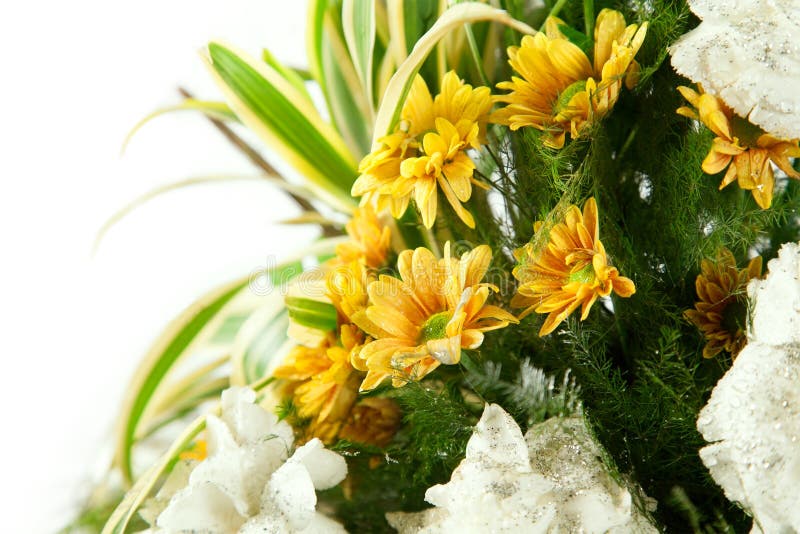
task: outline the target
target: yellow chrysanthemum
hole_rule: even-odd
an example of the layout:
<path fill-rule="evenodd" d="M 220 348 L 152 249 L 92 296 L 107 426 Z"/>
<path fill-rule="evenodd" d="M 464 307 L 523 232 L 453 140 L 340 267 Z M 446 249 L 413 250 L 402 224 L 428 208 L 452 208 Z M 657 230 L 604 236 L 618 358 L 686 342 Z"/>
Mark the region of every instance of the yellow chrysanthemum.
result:
<path fill-rule="evenodd" d="M 735 358 L 746 342 L 747 297 L 745 288 L 751 279 L 760 278 L 762 269 L 762 258 L 759 256 L 752 259 L 746 268 L 738 270 L 733 254 L 726 248 L 721 248 L 714 263 L 704 259 L 701 263 L 701 271 L 696 280 L 696 289 L 699 300 L 695 305 L 695 309 L 684 311 L 685 315 L 704 335 L 707 341 L 703 351 L 703 358 L 712 358 L 724 349 Z"/>
<path fill-rule="evenodd" d="M 283 365 L 274 371 L 273 376 L 289 381 L 289 386 L 286 391 L 291 394 L 299 416 L 305 419 L 312 419 L 308 437 L 318 437 L 328 444 L 333 440 L 342 424 L 346 421 L 358 395 L 358 388 L 361 378 L 350 364 L 350 352 L 359 346 L 363 338 L 353 326 L 342 326 L 342 346 L 335 345 L 329 341 L 316 348 L 298 346 L 294 348 Z"/>
<path fill-rule="evenodd" d="M 382 447 L 387 446 L 396 433 L 401 423 L 402 413 L 398 404 L 391 399 L 376 397 L 366 397 L 361 400 L 353 407 L 349 418 L 339 433 L 340 438 L 355 442 L 373 444 Z"/>
<path fill-rule="evenodd" d="M 702 170 L 708 174 L 717 174 L 728 168 L 719 188 L 722 189 L 736 180 L 740 188 L 751 191 L 756 202 L 763 209 L 770 208 L 774 186 L 774 176 L 771 163 L 775 164 L 789 176 L 793 178 L 800 178 L 800 173 L 794 170 L 788 158 L 793 157 L 800 157 L 800 147 L 797 139 L 789 140 L 773 137 L 741 117 L 733 113 L 721 99 L 703 92 L 702 86 L 698 86 L 698 92 L 686 87 L 678 87 L 679 91 L 694 108 L 685 106 L 678 109 L 677 113 L 702 122 L 716 135 L 709 152 L 702 164 Z"/>
<path fill-rule="evenodd" d="M 352 261 L 358 261 L 373 269 L 379 269 L 385 265 L 390 248 L 391 233 L 389 227 L 382 224 L 374 210 L 370 205 L 356 209 L 351 220 L 346 225 L 347 234 L 352 239 L 336 246 L 336 262 L 348 263 Z"/>
<path fill-rule="evenodd" d="M 394 387 L 404 386 L 408 381 L 421 379 L 442 364 L 454 364 L 459 362 L 462 348 L 473 349 L 482 345 L 483 332 L 505 327 L 511 322 L 517 322 L 515 317 L 499 307 L 486 304 L 493 286 L 482 281 L 491 260 L 491 249 L 485 245 L 477 247 L 458 260 L 450 257 L 448 243 L 445 247 L 445 257 L 438 261 L 429 250 L 422 248 L 402 252 L 398 259 L 399 278 L 383 275 L 368 286 L 370 304 L 365 313 L 369 323 L 356 323 L 376 340 L 365 344 L 359 353 L 368 371 L 360 390 L 372 390 L 386 378 L 391 376 Z M 379 330 L 372 331 L 374 324 Z"/>
<path fill-rule="evenodd" d="M 495 101 L 508 104 L 491 116 L 493 121 L 507 125 L 513 130 L 529 125 L 545 132 L 544 144 L 553 148 L 563 148 L 567 131 L 574 140 L 581 135 L 586 127 L 599 120 L 611 110 L 617 101 L 623 82 L 630 89 L 636 84 L 639 67 L 634 58 L 644 39 L 648 24 L 626 26 L 622 13 L 604 8 L 598 15 L 595 28 L 593 61 L 577 46 L 569 41 L 558 28 L 563 22 L 555 18 L 548 19 L 544 33 L 523 37 L 521 46 L 508 48 L 509 63 L 521 77 L 512 77 L 511 81 L 498 83 L 497 88 L 512 91 L 505 95 L 495 97 Z"/>
<path fill-rule="evenodd" d="M 635 293 L 635 286 L 630 279 L 620 276 L 617 269 L 608 265 L 608 258 L 599 237 L 599 225 L 597 207 L 594 197 L 585 202 L 583 212 L 574 204 L 567 210 L 564 221 L 557 224 L 549 231 L 549 242 L 538 254 L 531 243 L 514 252 L 519 262 L 512 273 L 520 282 L 517 295 L 512 300 L 512 306 L 527 308 L 520 317 L 533 312 L 549 314 L 539 332 L 540 337 L 549 334 L 563 321 L 580 306 L 582 307 L 581 320 L 585 319 L 597 298 L 610 295 L 612 291 L 622 297 L 628 297 Z M 534 227 L 536 232 L 541 228 L 541 222 Z"/>
<path fill-rule="evenodd" d="M 360 176 L 353 185 L 352 192 L 353 196 L 363 196 L 363 202 L 375 205 L 378 211 L 390 210 L 394 217 L 401 217 L 413 196 L 426 227 L 432 227 L 437 211 L 437 190 L 441 189 L 449 203 L 465 224 L 474 228 L 474 218 L 461 204 L 471 197 L 473 184 L 484 186 L 473 178 L 474 164 L 466 153 L 468 148 L 479 148 L 484 141 L 486 122 L 492 105 L 489 87 L 474 88 L 462 82 L 454 72 L 450 70 L 443 78 L 441 92 L 433 99 L 427 86 L 419 74 L 414 80 L 395 132 L 380 139 L 380 145 L 362 160 L 359 167 Z"/>

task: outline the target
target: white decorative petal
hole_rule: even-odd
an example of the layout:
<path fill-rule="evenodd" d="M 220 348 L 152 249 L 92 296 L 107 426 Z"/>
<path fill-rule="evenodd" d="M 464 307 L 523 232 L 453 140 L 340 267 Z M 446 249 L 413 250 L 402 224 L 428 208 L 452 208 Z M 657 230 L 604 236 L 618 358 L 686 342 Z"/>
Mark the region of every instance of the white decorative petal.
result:
<path fill-rule="evenodd" d="M 200 484 L 189 486 L 175 495 L 168 506 L 159 516 L 156 523 L 158 527 L 169 532 L 212 532 L 225 533 L 236 532 L 245 521 L 245 517 L 238 513 L 231 499 L 212 484 Z"/>
<path fill-rule="evenodd" d="M 286 519 L 292 529 L 301 530 L 308 526 L 314 514 L 317 500 L 313 483 L 307 469 L 301 463 L 287 462 L 276 471 L 270 479 L 266 495 L 269 500 Z"/>
<path fill-rule="evenodd" d="M 344 532 L 340 524 L 315 511 L 317 500 L 315 489 L 327 489 L 339 483 L 347 475 L 346 463 L 340 455 L 328 450 L 316 439 L 301 447 L 289 458 L 293 442 L 292 427 L 257 405 L 254 391 L 244 388 L 231 388 L 222 394 L 222 413 L 220 417 L 209 415 L 206 419 L 209 456 L 201 462 L 181 462 L 151 504 L 151 513 L 143 516 L 153 524 L 153 516 L 159 532 L 171 533 L 190 532 L 227 534 L 237 532 L 249 533 Z"/>
<path fill-rule="evenodd" d="M 800 344 L 800 245 L 792 243 L 782 245 L 778 258 L 771 260 L 768 265 L 769 275 L 765 280 L 752 280 L 747 291 L 753 304 L 752 323 L 748 341 L 771 345 L 792 344 Z"/>
<path fill-rule="evenodd" d="M 347 466 L 343 457 L 335 452 L 326 449 L 318 438 L 314 438 L 304 445 L 298 448 L 288 462 L 297 462 L 302 464 L 308 471 L 314 486 L 318 490 L 324 490 L 335 486 L 343 480 L 347 474 Z"/>
<path fill-rule="evenodd" d="M 198 462 L 194 460 L 181 460 L 175 464 L 175 466 L 154 498 L 147 500 L 139 511 L 139 515 L 149 524 L 155 524 L 158 517 L 166 508 L 174 495 L 188 484 L 190 474 Z"/>
<path fill-rule="evenodd" d="M 530 472 L 530 464 L 524 438 L 520 429 L 512 417 L 499 406 L 495 404 L 486 405 L 481 418 L 476 426 L 472 437 L 467 444 L 466 457 L 487 466 L 503 466 L 514 469 L 520 472 Z"/>
<path fill-rule="evenodd" d="M 754 307 L 749 342 L 739 354 L 730 369 L 716 385 L 708 402 L 699 415 L 697 427 L 709 445 L 700 450 L 700 456 L 714 479 L 723 489 L 730 500 L 738 502 L 750 512 L 754 519 L 753 532 L 800 532 L 800 512 L 797 489 L 800 484 L 800 359 L 800 305 L 800 246 L 788 244 L 782 247 L 778 258 L 770 261 L 767 279 L 752 281 L 748 288 Z"/>
<path fill-rule="evenodd" d="M 698 27 L 684 35 L 670 48 L 672 64 L 676 71 L 695 82 L 701 83 L 707 92 L 717 95 L 738 114 L 776 136 L 790 139 L 800 137 L 800 122 L 796 118 L 800 110 L 800 91 L 796 90 L 800 82 L 800 0 L 688 0 L 690 9 L 703 21 Z"/>
<path fill-rule="evenodd" d="M 449 482 L 429 488 L 425 499 L 437 507 L 420 513 L 387 513 L 390 524 L 402 533 L 511 533 L 556 533 L 571 532 L 623 534 L 628 533 L 658 532 L 633 504 L 630 493 L 613 480 L 599 459 L 601 451 L 587 431 L 582 417 L 554 418 L 531 428 L 524 437 L 513 419 L 496 404 L 485 407 L 484 413 L 467 446 L 466 457 L 454 471 Z"/>

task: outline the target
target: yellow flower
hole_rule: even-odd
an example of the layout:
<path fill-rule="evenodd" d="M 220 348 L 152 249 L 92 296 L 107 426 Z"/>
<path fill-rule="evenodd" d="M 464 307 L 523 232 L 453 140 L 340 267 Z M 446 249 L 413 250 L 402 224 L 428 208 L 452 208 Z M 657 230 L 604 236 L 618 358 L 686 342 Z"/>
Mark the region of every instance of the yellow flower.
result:
<path fill-rule="evenodd" d="M 544 145 L 558 149 L 564 146 L 566 131 L 574 139 L 579 137 L 587 127 L 599 120 L 613 109 L 624 81 L 629 90 L 636 84 L 639 67 L 634 58 L 644 39 L 648 24 L 626 26 L 622 13 L 604 8 L 598 15 L 595 26 L 593 63 L 579 47 L 569 41 L 558 28 L 563 22 L 555 18 L 548 19 L 545 32 L 523 37 L 521 46 L 508 48 L 509 63 L 521 77 L 512 77 L 511 81 L 498 83 L 497 88 L 512 91 L 505 95 L 495 97 L 495 101 L 508 104 L 491 116 L 493 121 L 507 125 L 514 131 L 527 125 L 545 132 Z"/>
<path fill-rule="evenodd" d="M 179 454 L 179 459 L 184 460 L 194 460 L 199 462 L 204 460 L 208 457 L 207 445 L 207 441 L 203 439 L 197 439 L 191 448 Z"/>
<path fill-rule="evenodd" d="M 378 269 L 385 266 L 390 248 L 391 233 L 389 227 L 382 224 L 372 207 L 364 206 L 355 210 L 353 217 L 346 225 L 347 234 L 352 239 L 336 246 L 336 261 L 344 263 L 358 261 L 372 269 Z"/>
<path fill-rule="evenodd" d="M 402 216 L 413 196 L 426 227 L 432 227 L 437 211 L 437 188 L 441 189 L 449 203 L 465 224 L 474 228 L 474 218 L 461 204 L 471 197 L 473 184 L 483 187 L 473 176 L 475 165 L 466 153 L 469 148 L 478 149 L 485 140 L 486 121 L 492 104 L 489 89 L 485 87 L 474 88 L 463 83 L 454 72 L 450 71 L 444 76 L 440 93 L 433 99 L 427 86 L 419 74 L 415 79 L 401 113 L 400 120 L 395 132 L 380 139 L 378 147 L 361 161 L 359 168 L 361 175 L 354 184 L 351 192 L 355 196 L 363 196 L 362 203 L 373 204 L 379 212 L 389 209 L 395 218 Z"/>
<path fill-rule="evenodd" d="M 339 437 L 350 441 L 375 445 L 381 447 L 388 445 L 401 424 L 402 413 L 397 403 L 391 399 L 376 397 L 362 398 L 353 408 L 349 418 L 339 433 Z"/>
<path fill-rule="evenodd" d="M 486 304 L 491 290 L 497 290 L 494 286 L 481 282 L 491 261 L 491 249 L 485 245 L 477 247 L 458 260 L 450 257 L 448 243 L 445 247 L 445 257 L 438 261 L 431 252 L 424 248 L 403 251 L 398 258 L 399 278 L 383 275 L 368 286 L 370 304 L 365 313 L 369 323 L 356 323 L 376 340 L 365 344 L 360 353 L 368 372 L 361 386 L 361 391 L 375 389 L 386 377 L 391 377 L 393 386 L 400 387 L 412 380 L 419 380 L 441 365 L 459 363 L 462 348 L 475 349 L 483 343 L 483 332 L 505 327 L 511 322 L 517 322 L 515 317 L 499 307 Z M 372 330 L 374 324 L 379 330 Z"/>
<path fill-rule="evenodd" d="M 797 139 L 790 140 L 780 139 L 765 133 L 758 127 L 732 112 L 721 99 L 703 92 L 702 86 L 698 86 L 699 93 L 687 87 L 678 87 L 679 91 L 693 107 L 684 106 L 678 109 L 676 113 L 703 122 L 716 136 L 713 141 L 709 152 L 702 164 L 702 170 L 708 174 L 717 174 L 728 168 L 719 188 L 723 188 L 736 180 L 740 188 L 751 191 L 756 202 L 763 209 L 770 208 L 774 186 L 774 177 L 771 162 L 775 164 L 789 176 L 793 178 L 800 178 L 800 174 L 793 169 L 788 157 L 800 157 L 800 147 Z"/>
<path fill-rule="evenodd" d="M 549 241 L 541 253 L 536 253 L 531 243 L 515 252 L 519 263 L 512 273 L 520 282 L 517 295 L 512 300 L 512 306 L 527 308 L 520 317 L 533 312 L 549 314 L 539 332 L 540 337 L 549 334 L 577 308 L 582 307 L 581 320 L 585 319 L 597 298 L 610 295 L 612 291 L 623 297 L 628 297 L 635 293 L 635 286 L 630 279 L 620 276 L 617 269 L 608 265 L 608 259 L 604 248 L 599 239 L 599 227 L 597 206 L 593 197 L 584 204 L 583 212 L 574 204 L 567 210 L 564 221 L 557 224 L 550 230 Z M 539 231 L 542 223 L 538 222 L 534 231 Z"/>
<path fill-rule="evenodd" d="M 333 344 L 329 341 L 315 348 L 296 346 L 289 355 L 284 365 L 274 371 L 273 376 L 290 381 L 289 387 L 284 391 L 292 397 L 299 416 L 304 419 L 312 419 L 307 437 L 318 437 L 329 444 L 336 436 L 340 427 L 347 419 L 358 395 L 358 387 L 361 380 L 360 374 L 350 365 L 351 351 L 359 349 L 363 338 L 354 327 L 346 325 L 342 327 L 342 346 Z"/>
<path fill-rule="evenodd" d="M 695 309 L 684 311 L 685 315 L 704 335 L 707 341 L 703 351 L 703 358 L 711 358 L 723 350 L 728 352 L 735 358 L 746 342 L 746 333 L 747 303 L 746 286 L 750 280 L 761 276 L 762 260 L 760 256 L 752 259 L 746 268 L 738 270 L 733 254 L 726 248 L 722 248 L 718 253 L 716 261 L 712 262 L 705 259 L 701 262 L 701 271 L 696 280 L 696 289 L 699 300 L 695 305 Z"/>

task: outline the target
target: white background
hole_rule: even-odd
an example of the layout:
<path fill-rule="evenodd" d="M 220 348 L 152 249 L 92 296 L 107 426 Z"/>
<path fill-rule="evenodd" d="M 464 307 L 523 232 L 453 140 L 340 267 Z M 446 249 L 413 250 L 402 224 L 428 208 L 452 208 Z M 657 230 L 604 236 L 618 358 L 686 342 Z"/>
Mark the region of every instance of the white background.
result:
<path fill-rule="evenodd" d="M 0 315 L 2 370 L 0 437 L 1 532 L 15 533 L 56 532 L 87 492 L 92 471 L 107 465 L 114 415 L 136 362 L 167 321 L 207 289 L 265 265 L 269 256 L 282 256 L 315 236 L 313 229 L 276 225 L 297 212 L 291 202 L 268 185 L 250 182 L 204 185 L 172 192 L 145 205 L 112 229 L 93 255 L 92 244 L 98 229 L 117 209 L 151 188 L 193 176 L 216 174 L 255 174 L 255 170 L 201 117 L 186 112 L 155 120 L 136 135 L 123 158 L 118 154 L 126 132 L 149 111 L 179 101 L 175 88 L 180 84 L 208 99 L 220 99 L 197 54 L 211 38 L 222 38 L 256 55 L 264 46 L 289 65 L 305 66 L 305 1 L 249 0 L 173 0 L 101 1 L 80 0 L 69 2 L 9 2 L 0 7 L 0 160 Z"/>

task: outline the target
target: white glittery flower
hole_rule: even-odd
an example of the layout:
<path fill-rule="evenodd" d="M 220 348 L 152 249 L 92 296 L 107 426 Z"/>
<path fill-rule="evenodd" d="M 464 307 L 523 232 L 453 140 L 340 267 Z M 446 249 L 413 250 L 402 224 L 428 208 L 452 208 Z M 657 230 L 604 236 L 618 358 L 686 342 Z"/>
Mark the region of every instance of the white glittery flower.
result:
<path fill-rule="evenodd" d="M 346 475 L 346 464 L 341 456 L 326 449 L 318 439 L 313 439 L 289 455 L 293 444 L 293 434 L 290 426 L 254 403 L 256 394 L 248 388 L 231 388 L 222 393 L 222 417 L 207 416 L 208 457 L 195 465 L 188 476 L 188 485 L 175 492 L 156 520 L 157 532 L 174 533 L 195 532 L 229 534 L 318 532 L 345 533 L 341 525 L 316 511 L 316 490 L 327 489 L 339 483 Z"/>
<path fill-rule="evenodd" d="M 800 532 L 800 508 L 797 489 L 800 484 L 800 354 L 800 245 L 787 243 L 780 250 L 779 257 L 769 262 L 769 273 L 764 280 L 753 280 L 747 288 L 753 306 L 752 319 L 747 344 L 735 360 L 732 367 L 717 384 L 707 404 L 700 413 L 696 426 L 709 445 L 700 450 L 700 457 L 729 499 L 738 502 L 750 512 L 754 519 L 753 532 Z"/>
<path fill-rule="evenodd" d="M 600 451 L 587 431 L 582 417 L 554 418 L 532 427 L 524 438 L 518 424 L 498 405 L 487 405 L 466 450 L 466 457 L 454 471 L 448 483 L 431 487 L 424 498 L 436 507 L 419 513 L 387 513 L 389 523 L 403 534 L 414 532 L 430 534 L 456 532 L 460 534 L 483 533 L 537 533 L 541 532 L 626 533 L 658 532 L 633 505 L 630 493 L 615 482 L 599 460 Z"/>
<path fill-rule="evenodd" d="M 800 122 L 796 120 L 800 109 L 800 91 L 796 90 L 800 82 L 800 0 L 688 0 L 689 8 L 703 21 L 698 27 L 681 37 L 670 49 L 674 69 L 694 82 L 701 83 L 706 91 L 719 97 L 740 116 L 745 117 L 772 135 L 788 139 L 800 138 Z"/>

